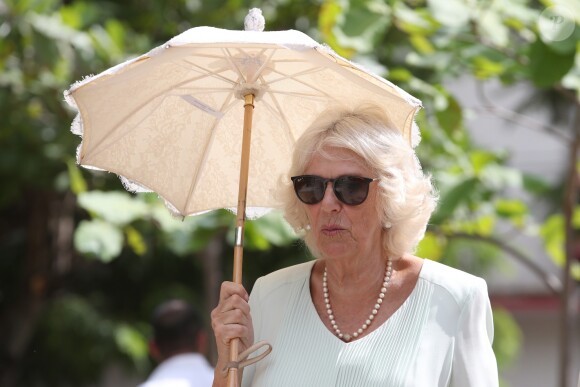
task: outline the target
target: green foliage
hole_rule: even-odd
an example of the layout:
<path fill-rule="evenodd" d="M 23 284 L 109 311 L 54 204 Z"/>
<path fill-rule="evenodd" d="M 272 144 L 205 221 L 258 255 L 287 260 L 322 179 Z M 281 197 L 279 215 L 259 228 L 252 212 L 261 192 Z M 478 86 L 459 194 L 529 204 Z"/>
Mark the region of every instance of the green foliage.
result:
<path fill-rule="evenodd" d="M 543 240 L 545 248 L 547 252 L 557 264 L 562 265 L 565 263 L 565 242 L 566 238 L 565 231 L 565 222 L 562 214 L 553 214 L 547 218 L 545 222 L 541 226 L 539 234 Z M 574 230 L 580 230 L 580 207 L 576 207 L 572 217 L 572 226 Z M 573 277 L 580 282 L 580 262 L 576 261 L 571 263 Z"/>
<path fill-rule="evenodd" d="M 140 256 L 144 255 L 147 251 L 147 246 L 142 234 L 135 228 L 131 226 L 127 226 L 125 229 L 126 240 L 128 245 L 129 245 L 135 254 Z"/>
<path fill-rule="evenodd" d="M 222 230 L 226 235 L 225 239 L 232 247 L 235 242 L 235 216 L 227 211 L 214 211 L 193 217 L 183 218 L 176 218 L 157 200 L 151 200 L 150 195 L 140 195 L 132 196 L 125 192 L 113 191 L 109 192 L 91 191 L 78 194 L 78 205 L 89 213 L 93 219 L 89 221 L 81 221 L 75 232 L 75 246 L 79 252 L 100 258 L 107 263 L 121 254 L 125 240 L 136 255 L 143 255 L 147 250 L 147 245 L 141 232 L 134 225 L 139 220 L 154 221 L 159 227 L 167 246 L 173 253 L 183 256 L 199 252 L 205 248 L 212 237 Z M 246 249 L 266 251 L 275 246 L 287 246 L 297 238 L 290 226 L 283 220 L 281 213 L 274 211 L 258 219 L 246 222 L 244 244 Z"/>
<path fill-rule="evenodd" d="M 435 261 L 439 261 L 443 256 L 446 246 L 447 242 L 445 238 L 432 232 L 428 231 L 418 245 L 415 253 L 417 256 L 427 258 Z"/>
<path fill-rule="evenodd" d="M 523 201 L 515 199 L 499 199 L 494 203 L 497 215 L 503 218 L 506 218 L 512 221 L 512 223 L 521 226 L 523 226 L 525 219 L 529 212 L 528 207 Z"/>
<path fill-rule="evenodd" d="M 523 335 L 517 323 L 507 310 L 500 308 L 494 308 L 493 310 L 494 336 L 493 347 L 500 369 L 506 369 L 512 364 L 517 357 L 520 351 L 520 347 L 523 340 Z"/>
<path fill-rule="evenodd" d="M 437 110 L 435 114 L 438 123 L 440 127 L 447 131 L 450 136 L 456 135 L 454 134 L 462 130 L 463 112 L 461 107 L 456 99 L 452 95 L 447 95 L 446 103 Z"/>
<path fill-rule="evenodd" d="M 380 36 L 390 27 L 391 17 L 391 9 L 383 0 L 357 0 L 351 1 L 341 0 L 325 1 L 319 17 L 321 32 L 330 45 L 343 55 L 348 58 L 352 52 L 367 53 L 374 48 Z"/>
<path fill-rule="evenodd" d="M 147 205 L 139 200 L 133 200 L 129 194 L 124 192 L 110 192 L 92 191 L 78 194 L 78 205 L 88 211 L 93 216 L 112 224 L 122 226 L 128 224 L 137 219 L 143 218 L 147 213 Z"/>
<path fill-rule="evenodd" d="M 75 248 L 80 252 L 89 256 L 97 257 L 104 262 L 109 262 L 120 254 L 122 250 L 124 240 L 122 231 L 114 225 L 102 220 L 95 219 L 90 221 L 84 220 L 80 222 L 75 232 L 74 243 Z"/>
<path fill-rule="evenodd" d="M 562 79 L 574 66 L 575 55 L 575 51 L 571 51 L 566 53 L 560 53 L 544 43 L 540 39 L 530 46 L 530 65 L 529 67 L 531 80 L 539 87 L 550 87 Z"/>
<path fill-rule="evenodd" d="M 472 197 L 477 187 L 480 182 L 478 178 L 470 177 L 453 184 L 446 192 L 443 192 L 442 198 L 436 211 L 432 216 L 431 221 L 436 224 L 442 223 L 445 219 L 449 218 L 458 207 L 463 203 L 467 201 Z"/>
<path fill-rule="evenodd" d="M 146 370 L 148 353 L 148 340 L 140 331 L 129 325 L 125 324 L 119 324 L 115 329 L 114 336 L 118 348 L 132 359 L 136 368 L 142 371 Z"/>
<path fill-rule="evenodd" d="M 26 357 L 25 370 L 43 370 L 42 381 L 46 386 L 85 385 L 89 382 L 98 379 L 103 368 L 113 360 L 118 360 L 122 358 L 116 350 L 114 339 L 114 323 L 102 315 L 88 299 L 78 296 L 71 295 L 58 298 L 47 304 L 45 310 L 40 319 L 31 344 L 32 352 Z M 38 376 L 37 372 L 23 372 L 21 385 L 36 385 Z M 67 371 L 63 372 L 63 364 L 67 365 Z"/>
<path fill-rule="evenodd" d="M 87 184 L 75 162 L 70 158 L 66 163 L 67 167 L 69 180 L 70 190 L 77 195 L 79 195 L 87 191 Z"/>
<path fill-rule="evenodd" d="M 455 237 L 453 233 L 449 233 L 441 261 L 443 263 L 451 266 L 456 267 L 471 273 L 484 273 L 492 269 L 507 272 L 509 269 L 508 263 L 504 260 L 504 254 L 498 246 L 482 238 Z"/>
<path fill-rule="evenodd" d="M 273 211 L 260 218 L 246 222 L 245 232 L 244 247 L 250 251 L 255 250 L 267 251 L 275 247 L 282 247 L 287 246 L 296 240 L 297 236 L 288 224 L 284 220 L 280 211 Z M 230 245 L 234 246 L 234 227 L 230 227 L 227 238 Z"/>

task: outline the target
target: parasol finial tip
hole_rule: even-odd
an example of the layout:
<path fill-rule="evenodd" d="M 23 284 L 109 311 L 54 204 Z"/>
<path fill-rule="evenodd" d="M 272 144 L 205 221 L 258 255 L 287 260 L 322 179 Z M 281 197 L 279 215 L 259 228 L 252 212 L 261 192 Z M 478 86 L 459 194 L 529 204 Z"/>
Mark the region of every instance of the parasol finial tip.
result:
<path fill-rule="evenodd" d="M 248 13 L 244 20 L 244 27 L 245 31 L 254 31 L 263 32 L 265 25 L 265 20 L 262 14 L 261 9 L 257 8 L 251 8 Z"/>

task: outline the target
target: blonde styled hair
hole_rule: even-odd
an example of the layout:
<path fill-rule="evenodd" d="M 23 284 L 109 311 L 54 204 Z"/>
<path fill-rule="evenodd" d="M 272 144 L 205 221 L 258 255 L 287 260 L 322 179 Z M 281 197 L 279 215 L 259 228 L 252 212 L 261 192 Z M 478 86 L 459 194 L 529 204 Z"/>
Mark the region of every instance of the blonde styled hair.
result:
<path fill-rule="evenodd" d="M 315 153 L 327 156 L 325 149 L 332 148 L 346 149 L 357 155 L 375 175 L 378 179 L 377 211 L 380 215 L 382 230 L 382 243 L 385 253 L 393 258 L 397 258 L 406 253 L 412 253 L 424 235 L 428 221 L 436 205 L 437 198 L 429 175 L 425 175 L 412 148 L 382 110 L 374 105 L 367 104 L 354 108 L 336 108 L 325 112 L 306 130 L 296 143 L 290 171 L 280 186 L 279 197 L 281 201 L 286 220 L 304 239 L 311 252 L 316 256 L 315 244 L 309 232 L 309 220 L 303 203 L 296 197 L 290 177 L 303 174 Z"/>

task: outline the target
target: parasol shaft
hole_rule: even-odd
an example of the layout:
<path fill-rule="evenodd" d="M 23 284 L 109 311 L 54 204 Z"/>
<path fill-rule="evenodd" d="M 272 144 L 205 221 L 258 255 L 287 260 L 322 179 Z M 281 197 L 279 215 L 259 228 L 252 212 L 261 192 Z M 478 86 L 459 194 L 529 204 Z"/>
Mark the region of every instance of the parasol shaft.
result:
<path fill-rule="evenodd" d="M 242 146 L 238 200 L 236 226 L 236 233 L 234 251 L 233 282 L 240 284 L 242 283 L 243 245 L 245 221 L 246 200 L 249 168 L 252 123 L 254 103 L 254 94 L 249 94 L 245 96 L 244 107 L 244 117 Z M 239 379 L 238 368 L 229 368 L 227 384 L 228 387 L 239 387 Z M 237 362 L 239 350 L 239 338 L 236 338 L 231 341 L 230 352 L 230 362 Z"/>

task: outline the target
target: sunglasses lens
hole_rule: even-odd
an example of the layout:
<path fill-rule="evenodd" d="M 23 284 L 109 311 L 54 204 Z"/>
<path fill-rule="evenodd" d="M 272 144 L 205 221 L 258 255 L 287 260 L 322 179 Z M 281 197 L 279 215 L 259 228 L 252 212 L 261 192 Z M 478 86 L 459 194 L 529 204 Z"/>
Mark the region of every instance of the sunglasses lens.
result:
<path fill-rule="evenodd" d="M 369 185 L 372 180 L 367 178 L 352 176 L 343 176 L 334 181 L 334 191 L 337 198 L 347 205 L 358 205 L 364 202 L 367 197 L 369 189 Z"/>
<path fill-rule="evenodd" d="M 319 203 L 323 199 L 325 191 L 325 186 L 324 181 L 321 177 L 315 176 L 298 176 L 293 178 L 294 189 L 299 199 L 303 202 L 307 204 L 314 204 Z"/>

